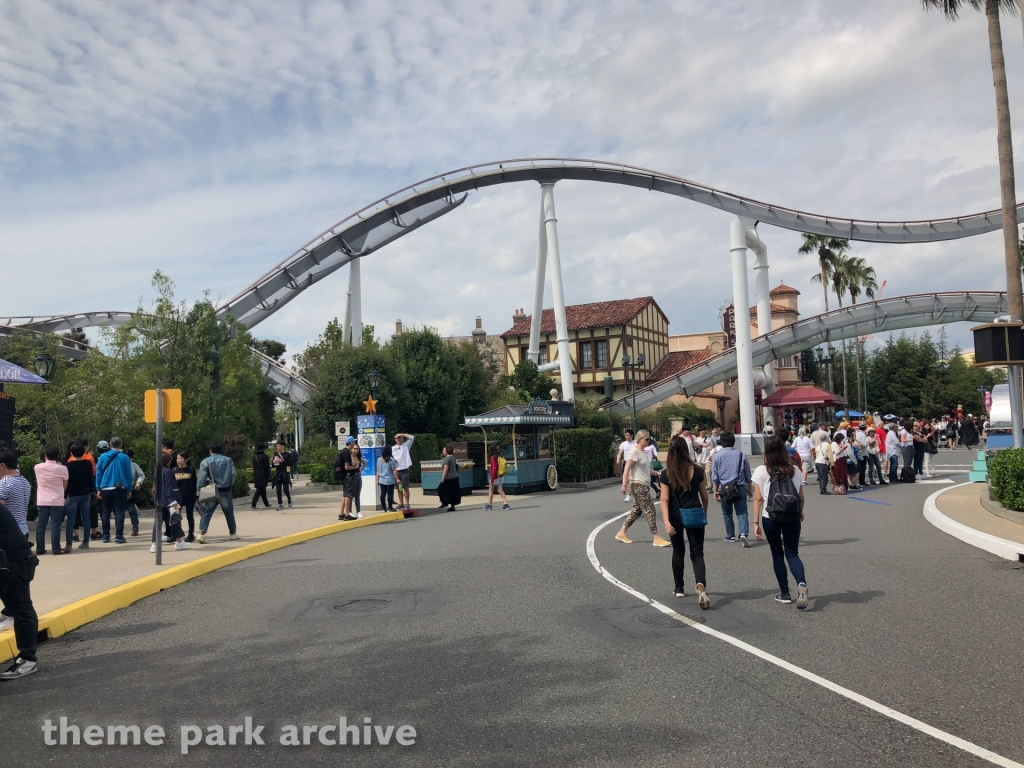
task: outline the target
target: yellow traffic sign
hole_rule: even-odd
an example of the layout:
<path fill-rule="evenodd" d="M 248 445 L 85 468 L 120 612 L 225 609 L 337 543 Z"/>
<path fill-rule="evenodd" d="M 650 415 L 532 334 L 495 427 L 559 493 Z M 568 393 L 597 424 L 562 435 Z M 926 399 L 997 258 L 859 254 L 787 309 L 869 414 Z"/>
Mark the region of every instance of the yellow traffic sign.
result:
<path fill-rule="evenodd" d="M 182 394 L 180 389 L 162 389 L 162 421 L 167 422 L 180 422 L 182 417 Z M 145 422 L 150 423 L 157 423 L 157 389 L 152 389 L 145 392 L 144 408 Z"/>

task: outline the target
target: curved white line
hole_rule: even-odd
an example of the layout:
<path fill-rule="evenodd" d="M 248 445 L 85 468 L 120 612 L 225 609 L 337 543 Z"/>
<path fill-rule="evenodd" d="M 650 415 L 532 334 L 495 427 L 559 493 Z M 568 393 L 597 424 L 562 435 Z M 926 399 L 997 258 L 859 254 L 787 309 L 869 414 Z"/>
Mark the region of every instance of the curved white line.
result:
<path fill-rule="evenodd" d="M 1016 563 L 1024 553 L 1024 544 L 981 532 L 946 516 L 938 509 L 936 501 L 941 494 L 972 483 L 968 482 L 944 488 L 932 494 L 926 499 L 924 507 L 924 517 L 936 528 L 970 545 Z"/>
<path fill-rule="evenodd" d="M 595 528 L 587 538 L 587 554 L 593 566 L 606 580 L 665 614 L 705 634 L 716 638 L 842 696 L 878 713 L 1003 768 L 1024 768 L 1024 764 L 1011 760 L 879 703 L 731 636 L 708 627 L 679 614 L 666 606 L 636 590 L 618 579 L 603 567 L 596 555 L 595 546 L 596 537 L 604 528 L 629 514 L 625 513 L 614 517 Z"/>

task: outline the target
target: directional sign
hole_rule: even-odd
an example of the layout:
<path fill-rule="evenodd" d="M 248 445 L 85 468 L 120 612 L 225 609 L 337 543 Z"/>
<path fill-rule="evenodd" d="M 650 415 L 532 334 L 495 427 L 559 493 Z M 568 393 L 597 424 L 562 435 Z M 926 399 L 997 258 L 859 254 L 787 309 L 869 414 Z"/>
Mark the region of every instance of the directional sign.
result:
<path fill-rule="evenodd" d="M 182 394 L 180 389 L 163 389 L 162 417 L 163 422 L 180 422 L 182 417 Z M 157 390 L 153 389 L 145 391 L 144 414 L 146 423 L 157 423 Z"/>

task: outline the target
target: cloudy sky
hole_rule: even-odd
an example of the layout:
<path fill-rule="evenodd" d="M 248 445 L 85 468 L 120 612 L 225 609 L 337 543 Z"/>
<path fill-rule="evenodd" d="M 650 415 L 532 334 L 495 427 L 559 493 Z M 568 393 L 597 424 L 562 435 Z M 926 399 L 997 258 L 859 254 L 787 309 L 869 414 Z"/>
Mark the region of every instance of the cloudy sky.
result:
<path fill-rule="evenodd" d="M 956 25 L 922 11 L 919 0 L 826 0 L 566 2 L 249 2 L 0 0 L 0 314 L 13 315 L 132 308 L 152 301 L 149 278 L 157 268 L 173 277 L 180 297 L 227 299 L 321 231 L 368 203 L 419 179 L 469 164 L 521 157 L 572 157 L 611 160 L 652 168 L 780 205 L 831 215 L 881 219 L 932 218 L 999 208 L 994 105 L 984 17 L 969 8 Z M 555 194 L 568 304 L 653 294 L 678 334 L 713 328 L 730 292 L 727 214 L 665 195 L 593 183 L 559 182 Z M 530 307 L 540 188 L 532 182 L 476 192 L 461 208 L 366 259 L 363 267 L 365 320 L 390 335 L 395 320 L 465 335 L 479 314 L 490 333 L 507 330 L 515 307 Z M 1004 287 L 1000 233 L 937 245 L 853 245 L 887 282 L 886 294 Z M 344 311 L 345 269 L 255 328 L 257 335 L 281 339 L 295 352 Z M 799 237 L 789 231 L 761 228 L 770 250 L 772 280 L 799 288 L 803 315 L 822 310 L 821 289 L 808 283 L 816 262 L 796 253 Z M 1024 143 L 1024 41 L 1019 19 L 1005 20 L 1004 39 L 1018 155 Z M 951 334 L 969 347 L 970 334 L 960 325 Z"/>

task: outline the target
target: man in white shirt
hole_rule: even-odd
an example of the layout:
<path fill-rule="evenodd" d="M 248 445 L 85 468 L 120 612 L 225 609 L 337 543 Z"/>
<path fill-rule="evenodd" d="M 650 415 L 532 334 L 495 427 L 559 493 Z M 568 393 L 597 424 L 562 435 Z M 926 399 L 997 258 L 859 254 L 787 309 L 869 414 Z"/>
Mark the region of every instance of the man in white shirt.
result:
<path fill-rule="evenodd" d="M 626 458 L 636 445 L 633 430 L 627 429 L 624 433 L 624 439 L 620 445 L 616 458 L 616 474 L 620 476 L 625 465 Z"/>
<path fill-rule="evenodd" d="M 823 442 L 830 442 L 830 438 L 824 423 L 819 423 L 816 429 L 811 436 L 812 445 L 814 449 L 817 449 L 818 445 Z"/>
<path fill-rule="evenodd" d="M 858 450 L 858 473 L 862 482 L 867 480 L 866 470 L 867 466 L 867 459 L 869 448 L 869 441 L 865 429 L 864 421 L 857 423 L 856 430 L 853 437 Z"/>
<path fill-rule="evenodd" d="M 410 501 L 411 494 L 409 477 L 412 463 L 411 456 L 411 448 L 415 440 L 415 435 L 404 433 L 397 433 L 395 437 L 395 444 L 392 448 L 392 457 L 396 463 L 396 468 L 400 483 L 398 490 L 399 499 L 398 510 L 411 510 Z"/>
<path fill-rule="evenodd" d="M 801 460 L 803 475 L 805 482 L 810 471 L 814 468 L 815 460 L 814 455 L 815 447 L 810 437 L 807 436 L 807 431 L 805 427 L 799 427 L 798 435 L 793 444 L 796 451 Z"/>

